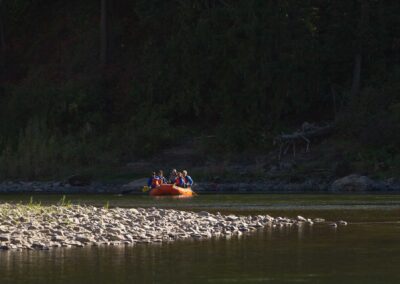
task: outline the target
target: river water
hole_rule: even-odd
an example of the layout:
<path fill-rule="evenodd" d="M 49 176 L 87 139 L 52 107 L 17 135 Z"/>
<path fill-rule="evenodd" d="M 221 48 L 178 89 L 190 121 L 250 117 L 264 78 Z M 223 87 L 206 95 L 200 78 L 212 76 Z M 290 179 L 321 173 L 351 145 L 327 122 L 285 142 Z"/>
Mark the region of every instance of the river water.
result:
<path fill-rule="evenodd" d="M 183 241 L 160 244 L 108 247 L 63 248 L 46 251 L 0 251 L 0 283 L 194 283 L 400 283 L 400 195 L 316 195 L 270 194 L 255 195 L 202 195 L 191 199 L 153 198 L 146 196 L 90 195 L 75 195 L 66 197 L 74 203 L 126 207 L 157 207 L 190 210 L 206 210 L 216 212 L 247 215 L 252 214 L 269 214 L 274 217 L 281 216 L 293 217 L 299 215 L 312 218 L 319 217 L 334 221 L 342 219 L 349 222 L 348 226 L 331 227 L 319 225 L 278 229 L 261 229 L 248 235 L 226 239 Z M 56 204 L 62 196 L 57 195 L 34 195 L 33 200 L 45 204 Z M 1 195 L 0 202 L 29 202 L 30 195 Z"/>

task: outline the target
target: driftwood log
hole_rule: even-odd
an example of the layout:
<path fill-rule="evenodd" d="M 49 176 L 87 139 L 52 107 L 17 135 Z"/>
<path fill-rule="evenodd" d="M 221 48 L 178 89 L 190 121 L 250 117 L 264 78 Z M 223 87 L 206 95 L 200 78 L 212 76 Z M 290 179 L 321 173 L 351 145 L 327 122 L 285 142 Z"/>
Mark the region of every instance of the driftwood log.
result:
<path fill-rule="evenodd" d="M 296 144 L 305 144 L 305 152 L 309 152 L 312 141 L 319 138 L 323 138 L 331 134 L 333 129 L 333 125 L 331 124 L 318 125 L 304 122 L 301 127 L 292 133 L 288 134 L 283 134 L 279 135 L 274 138 L 274 145 L 279 145 L 279 160 L 281 160 L 282 156 L 288 154 L 286 153 L 292 148 L 294 158 L 296 155 Z"/>

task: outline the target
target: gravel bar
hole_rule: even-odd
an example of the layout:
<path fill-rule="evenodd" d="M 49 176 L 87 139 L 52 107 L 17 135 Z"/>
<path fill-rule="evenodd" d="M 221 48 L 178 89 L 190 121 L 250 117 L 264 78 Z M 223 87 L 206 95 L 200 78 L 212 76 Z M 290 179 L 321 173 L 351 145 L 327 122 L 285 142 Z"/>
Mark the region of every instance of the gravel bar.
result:
<path fill-rule="evenodd" d="M 36 204 L 11 204 L 5 203 L 0 205 L 0 249 L 6 249 L 20 250 L 24 249 L 45 250 L 60 247 L 77 247 L 107 245 L 117 245 L 143 243 L 157 243 L 185 239 L 206 239 L 214 237 L 227 237 L 251 232 L 265 227 L 277 228 L 295 226 L 312 226 L 315 222 L 333 227 L 348 224 L 344 221 L 327 222 L 323 219 L 317 218 L 312 220 L 299 216 L 293 219 L 280 217 L 274 218 L 268 215 L 245 216 L 213 214 L 204 211 L 198 212 L 193 212 L 169 209 L 151 208 L 102 208 L 91 206 L 69 205 L 61 205 L 43 206 Z"/>

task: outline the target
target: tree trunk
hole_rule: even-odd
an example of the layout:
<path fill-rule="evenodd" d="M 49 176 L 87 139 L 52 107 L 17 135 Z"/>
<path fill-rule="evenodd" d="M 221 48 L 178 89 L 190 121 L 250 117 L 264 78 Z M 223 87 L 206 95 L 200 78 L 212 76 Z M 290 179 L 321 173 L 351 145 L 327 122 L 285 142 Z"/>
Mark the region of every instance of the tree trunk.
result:
<path fill-rule="evenodd" d="M 334 121 L 336 121 L 337 110 L 337 106 L 336 91 L 333 85 L 331 85 L 331 91 L 333 106 L 333 111 Z"/>
<path fill-rule="evenodd" d="M 5 88 L 1 87 L 3 85 L 6 78 L 6 45 L 5 36 L 4 23 L 3 2 L 4 1 L 0 0 L 0 98 L 4 93 L 4 89 Z"/>
<path fill-rule="evenodd" d="M 106 66 L 108 62 L 108 33 L 107 12 L 107 0 L 101 0 L 101 8 L 100 29 L 100 63 L 102 67 Z"/>
<path fill-rule="evenodd" d="M 359 94 L 360 88 L 361 70 L 362 57 L 361 54 L 356 54 L 355 59 L 354 67 L 353 72 L 353 78 L 351 90 L 351 96 L 353 97 Z"/>
<path fill-rule="evenodd" d="M 0 75 L 2 75 L 4 69 L 6 57 L 6 48 L 4 27 L 3 10 L 3 2 L 4 1 L 0 0 Z M 2 78 L 2 76 L 0 76 L 0 81 Z"/>
<path fill-rule="evenodd" d="M 356 47 L 356 53 L 354 61 L 353 77 L 351 91 L 351 96 L 355 96 L 359 94 L 360 90 L 362 60 L 363 55 L 365 60 L 365 53 L 368 49 L 368 43 L 369 43 L 368 39 L 370 34 L 369 32 L 370 26 L 369 27 L 370 17 L 370 6 L 368 1 L 361 1 L 360 19 L 358 25 L 358 31 Z"/>

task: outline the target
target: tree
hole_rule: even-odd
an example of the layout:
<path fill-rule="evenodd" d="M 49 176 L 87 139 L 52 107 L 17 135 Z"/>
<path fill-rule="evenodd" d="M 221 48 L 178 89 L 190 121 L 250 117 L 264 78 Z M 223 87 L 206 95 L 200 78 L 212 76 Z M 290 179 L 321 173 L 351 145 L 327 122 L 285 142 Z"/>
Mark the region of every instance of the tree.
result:
<path fill-rule="evenodd" d="M 3 9 L 3 2 L 4 1 L 0 0 L 0 81 L 2 78 L 2 74 L 5 66 L 6 52 L 5 33 L 4 28 Z"/>
<path fill-rule="evenodd" d="M 368 33 L 370 13 L 370 8 L 369 1 L 362 1 L 361 4 L 360 18 L 358 26 L 358 39 L 356 39 L 356 51 L 354 63 L 353 78 L 351 92 L 351 96 L 357 95 L 360 91 L 361 72 L 363 53 L 365 52 L 364 47 L 368 40 Z"/>
<path fill-rule="evenodd" d="M 106 66 L 108 62 L 108 29 L 107 8 L 107 0 L 101 0 L 101 7 L 100 28 L 100 62 L 102 67 Z"/>

